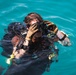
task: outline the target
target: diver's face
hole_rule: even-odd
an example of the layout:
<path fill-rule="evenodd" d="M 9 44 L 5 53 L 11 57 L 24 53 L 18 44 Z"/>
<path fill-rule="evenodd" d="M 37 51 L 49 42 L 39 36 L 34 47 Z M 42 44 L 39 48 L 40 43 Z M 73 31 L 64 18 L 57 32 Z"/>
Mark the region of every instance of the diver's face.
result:
<path fill-rule="evenodd" d="M 39 22 L 38 19 L 34 19 L 32 20 L 31 20 L 29 24 L 31 25 L 35 23 Z"/>
<path fill-rule="evenodd" d="M 31 20 L 30 21 L 28 25 L 27 23 L 27 25 L 28 30 L 30 26 L 40 21 L 37 19 L 33 19 Z"/>

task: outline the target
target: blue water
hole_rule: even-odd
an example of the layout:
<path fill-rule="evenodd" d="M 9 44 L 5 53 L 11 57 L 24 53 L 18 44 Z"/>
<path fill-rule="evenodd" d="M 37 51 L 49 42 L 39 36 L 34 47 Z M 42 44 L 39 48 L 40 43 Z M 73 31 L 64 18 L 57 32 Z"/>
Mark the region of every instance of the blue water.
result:
<path fill-rule="evenodd" d="M 50 72 L 46 72 L 42 75 L 76 75 L 76 48 L 75 50 L 76 46 L 76 41 L 75 43 L 76 37 L 76 25 L 75 27 L 76 21 L 76 0 L 37 0 L 39 1 L 35 0 L 0 0 L 0 39 L 1 39 L 5 32 L 4 31 L 5 28 L 7 28 L 8 24 L 11 22 L 19 21 L 22 22 L 24 18 L 28 13 L 32 12 L 36 12 L 40 14 L 43 18 L 45 20 L 49 20 L 55 23 L 58 27 L 58 28 L 68 34 L 70 39 L 72 43 L 72 46 L 70 47 L 65 47 L 59 44 L 57 44 L 59 49 L 59 57 L 58 55 L 59 62 L 57 63 L 54 62 L 51 66 L 50 68 Z M 1 56 L 0 54 L 0 65 L 1 65 L 6 68 L 7 68 L 8 65 L 6 63 L 6 58 Z M 2 50 L 2 48 L 0 48 L 0 53 Z"/>

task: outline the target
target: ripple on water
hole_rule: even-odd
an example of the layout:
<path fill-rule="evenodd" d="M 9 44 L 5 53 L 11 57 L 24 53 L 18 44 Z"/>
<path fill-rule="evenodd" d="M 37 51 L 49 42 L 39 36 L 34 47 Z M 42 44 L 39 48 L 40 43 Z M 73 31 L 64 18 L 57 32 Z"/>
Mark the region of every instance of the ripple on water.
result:
<path fill-rule="evenodd" d="M 51 65 L 51 72 L 50 70 L 49 75 L 75 75 L 76 71 L 76 49 L 75 51 L 76 45 L 76 41 L 75 43 L 76 37 L 76 7 L 75 9 L 76 4 L 76 0 L 68 0 L 70 1 L 66 0 L 68 1 L 64 0 L 48 0 L 50 1 L 44 0 L 46 1 L 41 0 L 37 1 L 38 0 L 26 0 L 22 1 L 22 0 L 17 1 L 17 0 L 14 1 L 14 0 L 10 2 L 9 0 L 7 1 L 9 2 L 5 2 L 5 0 L 4 0 L 0 1 L 1 3 L 2 1 L 0 8 L 0 20 L 1 18 L 0 22 L 1 20 L 0 25 L 1 29 L 0 30 L 1 31 L 0 34 L 3 34 L 0 37 L 1 38 L 4 33 L 3 29 L 6 28 L 9 23 L 15 21 L 22 21 L 26 14 L 28 14 L 30 12 L 36 12 L 43 16 L 44 19 L 49 20 L 55 23 L 58 27 L 58 28 L 68 34 L 70 39 L 71 39 L 72 45 L 71 47 L 65 47 L 61 45 L 57 44 L 59 45 L 59 57 L 58 55 L 59 62 L 57 63 L 53 63 L 53 65 Z M 5 61 L 5 59 L 1 59 L 1 60 L 0 63 L 0 64 L 4 65 L 4 63 L 1 63 L 1 62 Z M 4 57 L 0 57 L 2 58 Z"/>

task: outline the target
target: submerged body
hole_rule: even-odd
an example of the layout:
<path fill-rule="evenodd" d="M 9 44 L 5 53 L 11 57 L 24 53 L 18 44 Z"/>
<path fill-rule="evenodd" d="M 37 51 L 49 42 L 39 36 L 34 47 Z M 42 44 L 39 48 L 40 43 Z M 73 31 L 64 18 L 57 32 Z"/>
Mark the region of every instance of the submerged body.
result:
<path fill-rule="evenodd" d="M 1 65 L 0 68 L 0 75 L 1 75 L 4 69 Z"/>
<path fill-rule="evenodd" d="M 14 59 L 12 60 L 12 64 L 11 64 L 9 68 L 8 66 L 8 69 L 4 75 L 31 75 L 31 73 L 34 75 L 42 75 L 46 70 L 47 68 L 48 70 L 52 62 L 52 58 L 50 59 L 49 60 L 49 55 L 51 55 L 58 50 L 56 48 L 56 51 L 53 51 L 53 49 L 44 49 L 46 50 L 41 50 L 37 51 L 32 54 L 28 54 L 28 53 L 24 55 L 26 56 L 24 56 L 19 60 Z M 57 54 L 56 53 L 56 55 L 57 55 Z M 30 71 L 30 72 L 29 73 L 29 71 Z"/>
<path fill-rule="evenodd" d="M 6 72 L 5 75 L 31 75 L 29 72 L 26 72 L 30 70 L 34 72 L 33 73 L 35 74 L 32 75 L 38 75 L 42 75 L 42 74 L 45 70 L 47 67 L 48 64 L 49 66 L 52 61 L 52 58 L 58 55 L 58 49 L 55 49 L 54 42 L 57 41 L 58 41 L 58 37 L 54 34 L 52 36 L 52 33 L 49 33 L 48 30 L 47 31 L 45 27 L 44 30 L 46 32 L 43 32 L 47 34 L 46 35 L 44 34 L 39 36 L 42 36 L 38 38 L 41 38 L 39 41 L 35 40 L 35 38 L 31 37 L 34 38 L 30 40 L 32 41 L 33 43 L 30 44 L 29 50 L 25 52 L 23 56 L 22 53 L 22 51 L 20 54 L 20 49 L 22 48 L 21 45 L 23 45 L 24 38 L 27 36 L 24 35 L 23 37 L 21 34 L 21 38 L 23 39 L 20 40 L 20 37 L 19 38 L 20 41 L 16 41 L 17 39 L 15 39 L 19 36 L 16 37 L 15 35 L 13 36 L 12 36 L 9 34 L 4 36 L 3 40 L 1 40 L 6 42 L 0 42 L 3 44 L 1 44 L 7 54 L 11 54 L 13 51 L 13 46 L 17 46 L 18 49 L 16 50 L 19 50 L 12 61 L 12 63 Z M 21 60 L 16 60 L 16 59 L 18 56 L 18 55 L 22 56 L 20 59 Z M 10 46 L 11 48 L 12 49 L 7 48 L 7 44 L 9 48 Z M 13 29 L 15 32 L 17 34 L 16 30 L 14 29 Z M 35 69 L 37 71 L 35 72 L 34 71 Z M 35 43 L 33 42 L 37 42 L 38 43 Z M 34 68 L 38 67 L 37 68 L 37 69 Z M 13 28 L 15 28 L 14 26 Z M 39 37 L 35 37 L 37 38 Z M 10 53 L 9 51 L 10 49 Z"/>
<path fill-rule="evenodd" d="M 54 52 L 56 56 L 57 54 L 58 56 L 58 51 L 56 48 L 55 50 L 54 43 L 53 39 L 49 39 L 48 37 L 44 36 L 40 39 L 39 43 L 33 43 L 31 42 L 29 50 L 20 60 L 18 60 L 14 58 L 12 61 L 12 63 L 6 72 L 5 75 L 31 75 L 31 73 L 32 71 L 33 75 L 42 75 L 45 71 L 50 65 L 52 62 L 52 56 L 51 56 Z M 50 54 L 50 58 L 49 60 L 49 56 Z M 7 48 L 7 47 L 8 46 L 4 47 Z M 9 53 L 8 50 L 7 53 Z M 9 43 L 8 44 L 10 47 Z M 27 72 L 30 71 L 31 71 L 31 72 Z"/>
<path fill-rule="evenodd" d="M 46 66 L 52 62 L 50 61 L 49 60 L 46 53 L 44 52 L 38 52 L 42 54 L 38 54 L 40 55 L 39 57 L 37 53 L 37 56 L 31 56 L 33 55 L 29 56 L 31 55 L 26 55 L 25 58 L 21 59 L 21 62 L 17 63 L 13 62 L 6 72 L 5 75 L 31 75 L 31 73 L 32 72 L 33 72 L 33 75 L 41 75 L 44 74 L 42 73 L 46 71 L 44 70 L 48 67 Z M 31 72 L 30 72 L 28 71 L 32 71 Z M 42 55 L 43 54 L 45 55 Z"/>

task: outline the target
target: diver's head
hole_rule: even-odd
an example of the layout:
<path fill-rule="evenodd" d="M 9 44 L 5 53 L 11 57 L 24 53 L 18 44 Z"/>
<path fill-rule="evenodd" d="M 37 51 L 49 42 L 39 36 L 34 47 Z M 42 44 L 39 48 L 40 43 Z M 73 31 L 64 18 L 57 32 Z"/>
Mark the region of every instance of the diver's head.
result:
<path fill-rule="evenodd" d="M 13 22 L 9 24 L 8 27 L 8 32 L 9 32 L 15 35 L 20 35 L 25 31 L 26 27 L 19 22 Z"/>
<path fill-rule="evenodd" d="M 43 22 L 43 20 L 41 16 L 38 14 L 33 12 L 31 13 L 30 13 L 25 17 L 24 21 L 29 29 L 29 26 L 35 23 L 40 22 L 38 23 Z"/>

